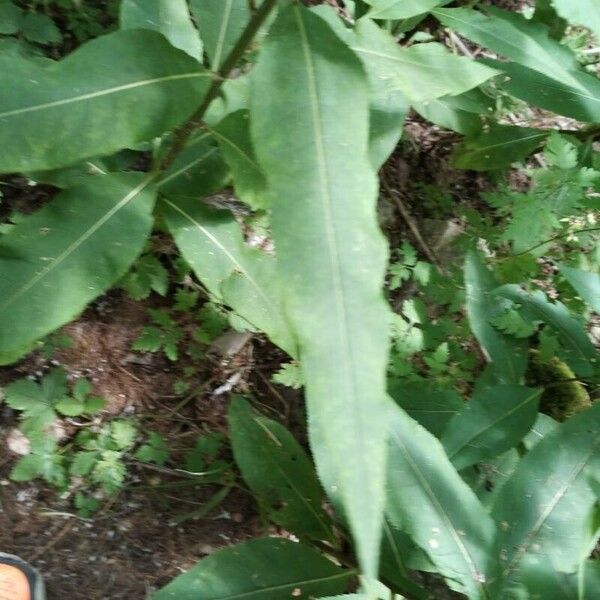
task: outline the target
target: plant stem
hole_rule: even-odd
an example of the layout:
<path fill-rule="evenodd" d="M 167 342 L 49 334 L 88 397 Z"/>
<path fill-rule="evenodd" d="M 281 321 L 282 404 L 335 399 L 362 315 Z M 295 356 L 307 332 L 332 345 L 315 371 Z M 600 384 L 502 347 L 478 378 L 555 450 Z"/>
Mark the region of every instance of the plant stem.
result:
<path fill-rule="evenodd" d="M 192 132 L 200 125 L 205 114 L 210 105 L 218 96 L 222 86 L 229 76 L 252 42 L 256 34 L 277 3 L 277 0 L 265 0 L 253 15 L 233 48 L 215 74 L 212 82 L 201 104 L 192 116 L 179 128 L 174 133 L 173 142 L 164 158 L 159 164 L 157 171 L 163 172 L 170 166 L 185 146 Z"/>

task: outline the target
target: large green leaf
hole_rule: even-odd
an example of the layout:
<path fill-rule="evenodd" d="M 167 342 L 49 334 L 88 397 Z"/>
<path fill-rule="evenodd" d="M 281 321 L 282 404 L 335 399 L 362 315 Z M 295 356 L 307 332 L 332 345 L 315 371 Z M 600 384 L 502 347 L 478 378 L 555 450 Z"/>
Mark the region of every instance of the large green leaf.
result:
<path fill-rule="evenodd" d="M 257 163 L 250 136 L 249 115 L 247 110 L 240 110 L 230 114 L 216 126 L 210 130 L 219 143 L 224 157 L 230 166 L 232 171 L 235 190 L 240 199 L 256 210 L 267 208 L 267 200 L 266 179 Z"/>
<path fill-rule="evenodd" d="M 466 138 L 462 144 L 456 149 L 453 158 L 454 166 L 463 169 L 469 169 L 483 171 L 507 168 L 514 162 L 523 160 L 543 144 L 549 133 L 543 130 L 521 127 L 517 127 L 494 124 L 488 130 L 482 131 L 476 136 Z"/>
<path fill-rule="evenodd" d="M 296 356 L 296 344 L 283 315 L 280 289 L 276 279 L 274 259 L 258 250 L 248 247 L 244 242 L 239 225 L 229 211 L 210 208 L 195 198 L 163 198 L 161 208 L 168 227 L 184 257 L 202 283 L 215 298 L 228 305 L 254 328 L 267 334 L 272 341 L 292 356 Z"/>
<path fill-rule="evenodd" d="M 248 486 L 268 508 L 270 516 L 275 523 L 302 538 L 310 538 L 316 540 L 333 540 L 330 521 L 323 509 L 324 496 L 311 461 L 290 432 L 279 423 L 261 416 L 253 415 L 248 403 L 239 397 L 233 399 L 229 409 L 228 418 L 233 453 L 237 464 Z"/>
<path fill-rule="evenodd" d="M 130 29 L 141 28 L 154 30 L 164 35 L 174 47 L 181 49 L 191 56 L 198 60 L 202 60 L 202 45 L 199 35 L 191 19 L 186 0 L 122 0 L 120 11 L 120 24 L 122 29 Z"/>
<path fill-rule="evenodd" d="M 560 265 L 560 271 L 577 292 L 582 299 L 596 312 L 600 313 L 600 275 L 596 273 L 573 268 L 565 265 Z"/>
<path fill-rule="evenodd" d="M 450 459 L 456 468 L 460 470 L 488 458 L 492 458 L 517 445 L 533 425 L 536 419 L 541 390 L 510 384 L 490 387 L 474 395 L 461 412 L 450 421 L 444 432 L 442 443 Z"/>
<path fill-rule="evenodd" d="M 128 30 L 109 34 L 89 42 L 59 62 L 45 66 L 11 55 L 0 54 L 0 71 L 4 90 L 0 97 L 0 172 L 46 170 L 71 164 L 89 157 L 112 153 L 161 134 L 185 120 L 200 102 L 210 82 L 210 75 L 192 58 L 171 46 L 161 34 L 147 30 Z"/>
<path fill-rule="evenodd" d="M 528 361 L 527 344 L 525 340 L 518 340 L 507 336 L 501 333 L 489 323 L 489 318 L 502 309 L 502 303 L 492 292 L 497 288 L 497 283 L 476 253 L 471 252 L 467 255 L 464 271 L 466 294 L 466 306 L 469 325 L 491 365 L 495 378 L 501 383 L 520 383 L 525 373 Z"/>
<path fill-rule="evenodd" d="M 593 407 L 575 416 L 545 436 L 520 462 L 512 477 L 505 483 L 496 499 L 493 515 L 499 525 L 500 534 L 499 548 L 504 580 L 503 585 L 509 587 L 514 581 L 532 576 L 543 570 L 549 578 L 554 570 L 565 573 L 574 573 L 586 557 L 594 534 L 589 517 L 597 498 L 591 486 L 591 479 L 600 477 L 600 403 L 596 403 Z"/>
<path fill-rule="evenodd" d="M 389 310 L 381 293 L 387 256 L 386 243 L 376 225 L 377 182 L 368 158 L 368 84 L 360 62 L 322 19 L 296 4 L 281 11 L 263 48 L 253 77 L 251 124 L 254 147 L 269 184 L 278 267 L 287 313 L 298 337 L 308 408 L 311 445 L 326 492 L 342 505 L 355 538 L 361 566 L 367 577 L 376 577 L 384 498 L 386 400 L 385 373 L 387 363 Z"/>
<path fill-rule="evenodd" d="M 238 40 L 250 17 L 250 8 L 247 0 L 191 0 L 190 5 L 197 22 L 204 45 L 205 51 L 209 58 L 211 70 L 217 72 L 223 62 Z"/>
<path fill-rule="evenodd" d="M 141 251 L 151 228 L 153 207 L 155 195 L 148 176 L 140 174 L 123 174 L 94 177 L 84 184 L 63 192 L 36 213 L 24 218 L 11 231 L 0 237 L 0 355 L 12 358 L 25 353 L 36 341 L 74 318 L 88 303 L 101 294 L 123 275 Z"/>
<path fill-rule="evenodd" d="M 369 17 L 375 19 L 403 19 L 417 16 L 427 12 L 436 7 L 448 1 L 446 0 L 366 0 L 367 4 L 373 6 L 368 13 Z"/>
<path fill-rule="evenodd" d="M 461 478 L 449 461 L 439 441 L 412 419 L 400 408 L 392 406 L 388 414 L 390 434 L 388 464 L 388 501 L 386 514 L 395 526 L 407 532 L 425 552 L 452 588 L 466 594 L 471 600 L 490 599 L 488 584 L 495 576 L 494 550 L 495 528 L 490 517 L 473 492 Z"/>
<path fill-rule="evenodd" d="M 471 40 L 513 61 L 551 77 L 568 85 L 577 85 L 572 73 L 577 70 L 578 66 L 575 54 L 565 46 L 550 38 L 546 27 L 527 19 L 518 13 L 488 8 L 486 14 L 472 9 L 456 8 L 454 9 L 436 9 L 433 13 L 443 24 Z"/>
<path fill-rule="evenodd" d="M 598 4 L 595 0 L 552 0 L 552 4 L 559 15 L 573 25 L 577 25 L 589 28 L 595 34 L 597 38 L 600 38 L 600 12 Z"/>
<path fill-rule="evenodd" d="M 564 348 L 564 359 L 577 375 L 584 377 L 591 376 L 598 364 L 599 353 L 593 345 L 581 323 L 571 315 L 565 305 L 559 302 L 551 303 L 542 291 L 537 291 L 530 293 L 525 291 L 515 284 L 500 286 L 494 292 L 495 298 L 506 298 L 520 305 L 522 313 L 531 321 L 540 320 L 548 324 L 557 333 Z"/>
<path fill-rule="evenodd" d="M 285 539 L 267 538 L 251 541 L 218 551 L 205 559 L 152 596 L 152 600 L 241 600 L 246 598 L 254 600 L 281 600 L 286 597 L 307 600 L 326 595 L 343 593 L 354 575 L 353 571 L 342 569 L 311 548 Z"/>
<path fill-rule="evenodd" d="M 478 86 L 499 73 L 497 69 L 492 69 L 467 58 L 453 55 L 442 44 L 434 43 L 416 44 L 408 48 L 400 47 L 389 33 L 379 28 L 370 19 L 361 19 L 357 25 L 357 40 L 351 46 L 369 71 L 376 71 L 380 81 L 380 92 L 401 92 L 412 102 L 423 102 L 449 95 L 456 95 Z"/>

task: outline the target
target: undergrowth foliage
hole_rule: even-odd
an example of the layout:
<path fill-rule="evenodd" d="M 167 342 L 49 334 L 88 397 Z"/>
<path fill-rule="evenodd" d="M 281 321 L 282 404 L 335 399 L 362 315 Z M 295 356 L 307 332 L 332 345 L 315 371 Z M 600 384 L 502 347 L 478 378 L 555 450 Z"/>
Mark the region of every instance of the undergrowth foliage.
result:
<path fill-rule="evenodd" d="M 179 286 L 173 307 L 154 308 L 133 349 L 202 361 L 207 345 L 227 327 L 264 334 L 289 357 L 273 381 L 305 390 L 311 455 L 284 426 L 255 412 L 250 398 L 232 397 L 228 417 L 231 449 L 242 477 L 266 519 L 290 535 L 258 539 L 218 551 L 156 593 L 154 599 L 296 598 L 439 599 L 441 584 L 472 600 L 593 600 L 600 591 L 600 564 L 597 557 L 600 448 L 599 362 L 588 324 L 600 310 L 599 239 L 600 156 L 593 145 L 600 125 L 600 82 L 587 51 L 600 43 L 600 9 L 595 1 L 541 0 L 525 15 L 474 2 L 434 0 L 358 0 L 310 6 L 297 0 L 121 0 L 118 31 L 88 29 L 73 17 L 65 26 L 82 45 L 58 61 L 52 57 L 67 4 L 0 1 L 0 171 L 57 187 L 55 198 L 31 214 L 12 213 L 0 228 L 0 364 L 13 364 L 58 330 L 108 289 L 118 286 L 136 299 L 169 294 L 169 271 L 153 249 L 153 232 L 174 241 L 183 257 L 174 268 L 193 285 Z M 154 431 L 142 437 L 131 420 L 95 421 L 103 405 L 83 378 L 70 385 L 65 372 L 56 369 L 39 381 L 19 380 L 6 387 L 3 400 L 21 415 L 21 431 L 30 446 L 11 474 L 16 481 L 41 477 L 63 490 L 75 481 L 112 494 L 123 485 L 128 464 L 135 460 L 163 467 L 170 455 L 164 439 Z M 480 206 L 456 206 L 460 230 L 444 251 L 424 251 L 422 236 L 390 250 L 378 224 L 378 171 L 399 144 L 408 110 L 463 137 L 452 157 L 457 168 L 492 172 L 495 188 L 482 194 Z M 205 436 L 185 458 L 184 471 L 199 475 L 230 468 L 217 459 L 224 440 Z M 94 420 L 65 446 L 48 432 L 57 420 L 76 417 Z M 555 127 L 517 126 L 521 113 L 553 115 Z M 98 496 L 78 492 L 74 502 L 85 517 L 95 510 Z M 427 203 L 443 215 L 453 203 L 431 188 Z M 261 229 L 270 243 L 248 244 L 253 229 Z M 502 170 L 520 164 L 521 187 Z M 229 477 L 210 505 L 216 506 L 233 486 Z M 384 200 L 396 192 L 386 184 Z"/>

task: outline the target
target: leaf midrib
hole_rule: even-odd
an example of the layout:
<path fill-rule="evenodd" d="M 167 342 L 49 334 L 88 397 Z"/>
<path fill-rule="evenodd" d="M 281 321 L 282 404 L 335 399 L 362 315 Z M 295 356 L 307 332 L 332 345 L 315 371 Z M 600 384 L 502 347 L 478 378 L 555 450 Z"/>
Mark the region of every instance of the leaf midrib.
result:
<path fill-rule="evenodd" d="M 469 574 L 476 586 L 478 586 L 485 599 L 490 599 L 487 588 L 482 582 L 478 581 L 478 577 L 486 572 L 477 568 L 475 560 L 464 543 L 462 538 L 454 526 L 450 517 L 445 510 L 443 504 L 438 500 L 437 496 L 429 484 L 426 477 L 421 471 L 406 446 L 403 442 L 400 435 L 392 431 L 392 435 L 403 454 L 408 464 L 419 481 L 435 508 L 438 515 L 440 515 L 452 537 L 463 559 L 469 570 Z"/>
<path fill-rule="evenodd" d="M 53 261 L 25 284 L 19 288 L 10 296 L 0 304 L 0 312 L 3 311 L 24 294 L 30 290 L 44 278 L 61 264 L 74 252 L 93 235 L 119 211 L 151 184 L 156 175 L 152 174 L 144 179 L 140 184 L 131 190 L 116 204 L 81 235 L 75 240 Z"/>
<path fill-rule="evenodd" d="M 0 114 L 0 119 L 49 109 L 109 95 L 128 90 L 155 84 L 160 83 L 178 80 L 206 77 L 210 78 L 212 75 L 208 73 L 198 72 L 190 72 L 137 81 L 87 93 L 42 104 L 6 111 Z"/>

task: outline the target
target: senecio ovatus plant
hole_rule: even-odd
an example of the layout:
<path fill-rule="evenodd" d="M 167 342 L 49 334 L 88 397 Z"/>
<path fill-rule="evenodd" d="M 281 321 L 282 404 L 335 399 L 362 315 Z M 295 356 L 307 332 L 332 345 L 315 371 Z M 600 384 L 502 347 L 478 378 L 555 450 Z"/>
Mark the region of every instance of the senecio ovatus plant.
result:
<path fill-rule="evenodd" d="M 600 123 L 600 81 L 579 65 L 572 51 L 550 35 L 547 19 L 587 26 L 600 35 L 600 7 L 596 0 L 543 0 L 532 18 L 470 2 L 430 0 L 358 0 L 337 3 L 343 10 L 288 0 L 122 0 L 119 31 L 92 39 L 59 61 L 43 58 L 16 43 L 0 48 L 0 173 L 15 173 L 62 188 L 46 205 L 14 222 L 0 238 L 0 359 L 6 365 L 29 353 L 38 340 L 70 321 L 125 274 L 141 252 L 155 224 L 168 231 L 211 298 L 236 312 L 238 326 L 262 332 L 302 367 L 312 459 L 281 425 L 253 413 L 245 399 L 233 398 L 229 416 L 233 451 L 244 478 L 271 520 L 294 538 L 266 537 L 218 551 L 153 595 L 156 600 L 327 598 L 438 598 L 441 582 L 469 600 L 591 600 L 600 594 L 600 566 L 592 552 L 598 537 L 597 501 L 600 488 L 600 404 L 560 423 L 538 414 L 539 391 L 523 384 L 529 358 L 527 340 L 502 332 L 489 321 L 501 306 L 556 331 L 557 352 L 578 377 L 591 381 L 597 372 L 597 354 L 581 323 L 564 306 L 514 284 L 499 286 L 477 252 L 468 253 L 464 274 L 467 318 L 488 363 L 469 401 L 456 404 L 443 394 L 436 396 L 437 427 L 424 427 L 414 402 L 407 413 L 402 388 L 389 398 L 386 379 L 392 312 L 382 293 L 389 251 L 377 223 L 378 171 L 398 143 L 408 109 L 467 136 L 460 159 L 466 168 L 496 168 L 526 156 L 542 145 L 549 132 L 492 123 L 481 85 L 587 124 Z M 239 222 L 230 211 L 209 206 L 203 198 L 232 186 L 239 201 L 268 216 L 275 254 L 246 246 Z M 425 18 L 486 49 L 479 60 L 459 55 L 424 36 L 398 40 Z M 574 285 L 598 312 L 599 276 L 581 270 L 573 275 Z M 423 388 L 421 402 L 431 408 L 428 387 Z M 482 485 L 482 465 L 493 466 Z"/>

